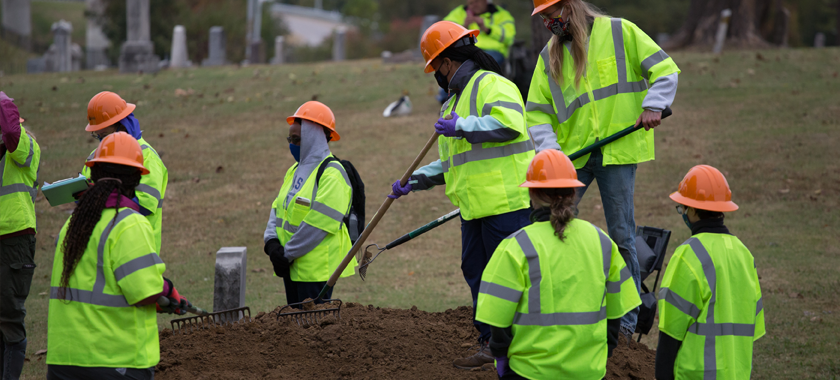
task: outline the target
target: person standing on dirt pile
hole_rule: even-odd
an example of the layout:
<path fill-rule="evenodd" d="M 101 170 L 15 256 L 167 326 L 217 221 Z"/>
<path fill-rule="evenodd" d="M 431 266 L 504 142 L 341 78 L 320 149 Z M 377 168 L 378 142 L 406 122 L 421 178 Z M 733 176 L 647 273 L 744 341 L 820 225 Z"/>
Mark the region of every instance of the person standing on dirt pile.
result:
<path fill-rule="evenodd" d="M 38 190 L 37 180 L 40 163 L 40 147 L 31 132 L 22 126 L 18 108 L 4 92 L 0 91 L 0 172 L 0 379 L 18 379 L 23 368 L 27 343 L 27 336 L 24 322 L 26 311 L 24 304 L 29 292 L 35 267 L 34 259 L 36 238 L 36 218 L 34 203 Z"/>
<path fill-rule="evenodd" d="M 479 29 L 484 36 L 476 41 L 476 46 L 483 50 L 495 60 L 500 67 L 504 67 L 504 62 L 508 58 L 516 33 L 514 18 L 508 11 L 497 5 L 490 3 L 486 0 L 467 0 L 467 4 L 454 9 L 442 20 L 454 22 L 468 29 Z M 442 104 L 450 96 L 443 88 L 438 99 Z"/>
<path fill-rule="evenodd" d="M 492 326 L 490 344 L 500 379 L 602 379 L 606 373 L 606 361 L 618 343 L 619 320 L 625 313 L 641 304 L 641 300 L 616 244 L 601 230 L 588 222 L 575 218 L 575 189 L 586 186 L 577 179 L 575 168 L 567 156 L 556 150 L 547 150 L 537 154 L 529 166 L 526 180 L 520 187 L 528 188 L 534 210 L 531 216 L 532 224 L 507 237 L 497 248 L 483 274 L 478 301 L 476 319 Z"/>
<path fill-rule="evenodd" d="M 140 213 L 146 217 L 153 228 L 156 246 L 156 252 L 161 253 L 162 219 L 162 207 L 168 182 L 168 171 L 157 152 L 142 136 L 138 120 L 134 116 L 135 105 L 128 103 L 115 93 L 104 91 L 94 96 L 89 103 L 87 112 L 89 123 L 85 129 L 95 138 L 101 141 L 107 136 L 115 132 L 126 132 L 137 140 L 141 147 L 143 154 L 145 166 L 151 173 L 142 177 L 140 185 L 136 189 L 137 199 L 133 200 L 140 205 Z M 90 179 L 90 168 L 85 165 L 81 174 Z M 94 158 L 93 151 L 87 160 Z"/>
<path fill-rule="evenodd" d="M 660 380 L 675 379 L 750 379 L 753 342 L 766 334 L 762 296 L 754 257 L 739 239 L 731 233 L 724 224 L 724 213 L 739 209 L 732 200 L 730 188 L 722 173 L 709 165 L 697 165 L 689 171 L 670 198 L 679 204 L 677 209 L 693 236 L 676 249 L 666 267 L 659 296 L 659 343 L 656 356 L 656 378 Z"/>
<path fill-rule="evenodd" d="M 528 219 L 530 203 L 527 190 L 518 186 L 524 179 L 528 164 L 534 154 L 533 145 L 525 129 L 522 98 L 515 85 L 503 77 L 495 60 L 475 45 L 479 30 L 468 30 L 453 22 L 441 21 L 431 26 L 421 38 L 421 49 L 426 60 L 425 73 L 434 72 L 439 85 L 454 94 L 443 106 L 435 128 L 440 135 L 438 142 L 440 159 L 415 171 L 403 188 L 398 180 L 392 185 L 393 197 L 397 198 L 410 192 L 429 189 L 437 185 L 446 185 L 446 193 L 454 205 L 460 207 L 462 223 L 462 271 L 471 290 L 474 307 L 477 300 L 482 272 L 498 244 L 507 236 L 530 223 Z M 455 360 L 454 366 L 464 369 L 471 369 L 493 361 L 487 343 L 490 337 L 490 326 L 474 320 L 475 327 L 479 330 L 479 352 L 472 356 Z"/>
<path fill-rule="evenodd" d="M 78 205 L 59 233 L 50 284 L 50 296 L 48 316 L 47 380 L 98 379 L 154 379 L 154 366 L 159 362 L 160 354 L 155 302 L 162 297 L 169 297 L 170 304 L 167 308 L 156 307 L 159 312 L 185 314 L 180 308 L 190 306 L 189 301 L 181 297 L 170 281 L 162 276 L 166 266 L 155 252 L 155 238 L 150 222 L 140 214 L 141 207 L 135 202 L 135 189 L 140 185 L 142 176 L 149 175 L 140 146 L 135 138 L 124 132 L 117 132 L 105 137 L 86 164 L 90 169 L 90 177 L 94 184 L 80 198 Z"/>
<path fill-rule="evenodd" d="M 580 179 L 586 186 L 577 189 L 578 203 L 594 179 L 598 182 L 610 237 L 618 244 L 620 252 L 625 259 L 638 289 L 640 285 L 640 271 L 635 248 L 635 228 L 633 196 L 637 163 L 654 159 L 654 137 L 653 128 L 660 125 L 661 112 L 673 102 L 677 88 L 679 69 L 670 57 L 633 23 L 619 18 L 610 18 L 598 12 L 594 6 L 581 0 L 534 0 L 534 14 L 542 17 L 545 25 L 554 35 L 540 55 L 532 80 L 526 107 L 527 123 L 537 151 L 556 149 L 572 153 L 614 134 L 634 123 L 644 125 L 645 131 L 635 132 L 574 161 Z M 621 330 L 629 339 L 635 330 L 639 309 L 634 309 L 622 319 Z"/>
<path fill-rule="evenodd" d="M 343 220 L 350 211 L 352 196 L 352 187 L 347 173 L 339 162 L 333 161 L 327 163 L 317 183 L 316 178 L 320 166 L 333 157 L 327 143 L 341 139 L 336 130 L 335 116 L 328 106 L 316 101 L 305 102 L 292 116 L 285 119 L 290 126 L 287 139 L 291 154 L 297 163 L 287 170 L 279 193 L 272 205 L 264 236 L 264 250 L 272 262 L 275 274 L 283 278 L 288 304 L 301 302 L 309 298 L 315 299 L 351 247 L 348 229 Z M 346 268 L 340 277 L 354 275 L 355 264 Z M 323 298 L 330 299 L 331 291 Z"/>

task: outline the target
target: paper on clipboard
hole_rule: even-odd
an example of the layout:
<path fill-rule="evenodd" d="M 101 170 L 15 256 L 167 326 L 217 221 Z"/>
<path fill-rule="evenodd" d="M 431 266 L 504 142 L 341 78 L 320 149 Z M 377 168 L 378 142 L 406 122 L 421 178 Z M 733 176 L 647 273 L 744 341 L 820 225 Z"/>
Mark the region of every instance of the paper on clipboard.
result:
<path fill-rule="evenodd" d="M 45 182 L 41 190 L 51 206 L 56 206 L 72 202 L 74 202 L 73 194 L 88 189 L 87 178 L 80 174 L 78 177 L 65 179 L 51 183 Z"/>

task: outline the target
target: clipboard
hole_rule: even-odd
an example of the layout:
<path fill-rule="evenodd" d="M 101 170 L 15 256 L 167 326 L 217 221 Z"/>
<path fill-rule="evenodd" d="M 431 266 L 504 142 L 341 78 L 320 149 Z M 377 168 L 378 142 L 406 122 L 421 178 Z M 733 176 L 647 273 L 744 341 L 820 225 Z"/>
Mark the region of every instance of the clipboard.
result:
<path fill-rule="evenodd" d="M 74 202 L 73 194 L 88 189 L 88 179 L 81 174 L 78 177 L 65 179 L 51 183 L 45 182 L 41 190 L 52 207 L 72 202 Z"/>

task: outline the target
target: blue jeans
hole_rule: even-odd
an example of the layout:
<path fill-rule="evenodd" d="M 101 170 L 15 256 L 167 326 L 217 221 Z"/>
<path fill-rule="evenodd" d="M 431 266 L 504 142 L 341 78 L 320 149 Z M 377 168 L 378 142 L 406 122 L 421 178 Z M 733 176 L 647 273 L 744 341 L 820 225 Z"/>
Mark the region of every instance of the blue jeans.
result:
<path fill-rule="evenodd" d="M 487 342 L 491 336 L 490 326 L 475 320 L 475 312 L 482 274 L 493 253 L 502 240 L 522 228 L 530 224 L 530 214 L 532 210 L 528 208 L 503 214 L 470 220 L 462 220 L 461 228 L 462 232 L 462 263 L 461 268 L 465 279 L 470 288 L 474 307 L 473 324 L 480 333 L 479 342 Z"/>
<path fill-rule="evenodd" d="M 592 181 L 597 180 L 601 196 L 610 238 L 617 244 L 635 283 L 637 290 L 640 290 L 640 268 L 635 247 L 634 192 L 636 164 L 603 166 L 603 156 L 600 150 L 596 150 L 590 157 L 585 166 L 577 170 L 578 179 L 587 186 L 576 189 L 576 205 L 579 203 Z M 639 310 L 638 306 L 622 317 L 620 321 L 621 326 L 635 331 Z"/>

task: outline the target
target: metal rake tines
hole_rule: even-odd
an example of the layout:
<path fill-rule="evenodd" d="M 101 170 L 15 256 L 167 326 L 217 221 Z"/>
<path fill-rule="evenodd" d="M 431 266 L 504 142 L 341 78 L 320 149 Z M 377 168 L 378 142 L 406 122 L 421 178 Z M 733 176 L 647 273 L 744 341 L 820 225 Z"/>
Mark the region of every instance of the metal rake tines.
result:
<path fill-rule="evenodd" d="M 386 250 L 386 248 L 379 247 L 377 243 L 373 243 L 365 247 L 363 254 L 361 255 L 361 259 L 356 259 L 359 261 L 360 265 L 358 269 L 360 277 L 364 281 L 366 277 L 367 268 L 380 254 Z M 374 253 L 369 251 L 369 249 L 374 246 L 375 246 L 378 251 Z"/>
<path fill-rule="evenodd" d="M 210 313 L 206 315 L 181 318 L 171 320 L 172 330 L 179 332 L 190 331 L 207 328 L 211 325 L 220 326 L 231 324 L 251 322 L 251 313 L 249 307 L 244 307 L 218 312 Z"/>
<path fill-rule="evenodd" d="M 278 313 L 277 319 L 284 317 L 290 318 L 296 322 L 301 327 L 318 324 L 325 318 L 333 317 L 336 319 L 341 319 L 340 312 L 342 301 L 337 299 L 329 299 L 324 301 L 332 305 L 337 302 L 336 307 L 314 310 L 303 311 L 291 307 L 299 304 L 285 305 Z M 285 308 L 290 308 L 291 311 L 283 313 L 282 312 Z"/>

